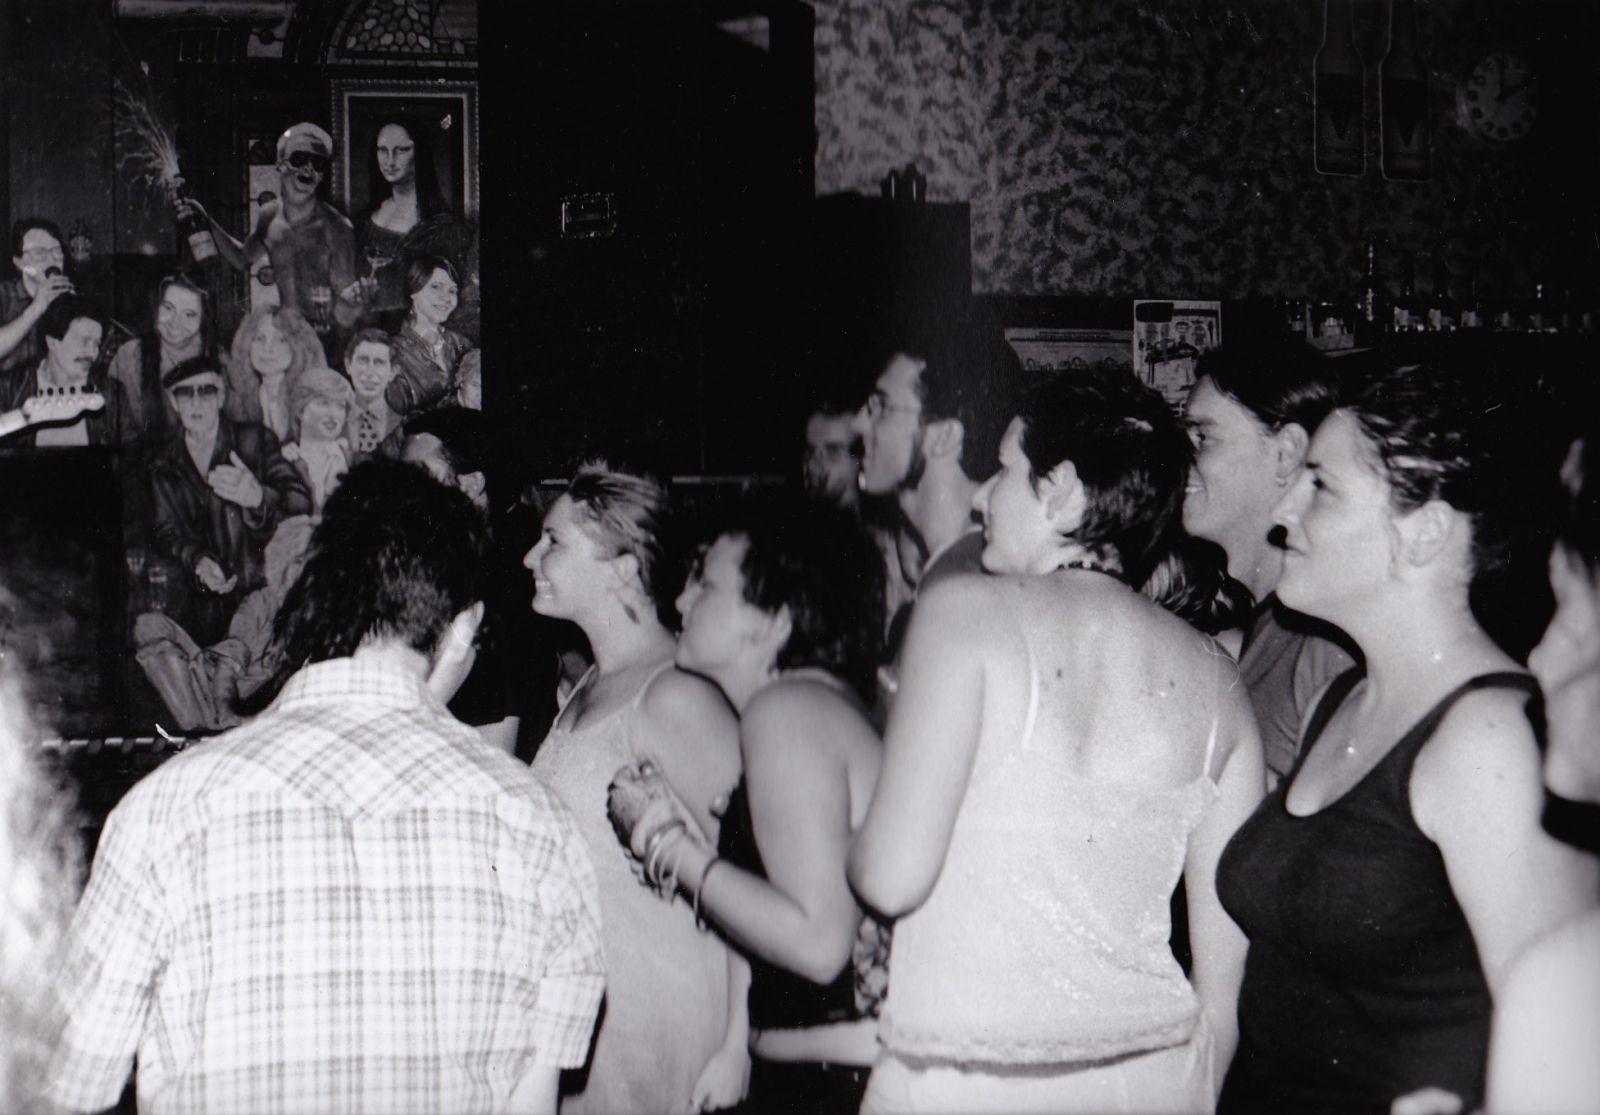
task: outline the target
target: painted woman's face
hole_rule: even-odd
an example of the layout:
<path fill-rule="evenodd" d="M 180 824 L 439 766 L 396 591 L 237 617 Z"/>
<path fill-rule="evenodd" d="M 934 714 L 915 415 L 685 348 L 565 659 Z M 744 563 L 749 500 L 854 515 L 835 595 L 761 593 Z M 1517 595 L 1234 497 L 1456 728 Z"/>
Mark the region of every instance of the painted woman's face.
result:
<path fill-rule="evenodd" d="M 305 405 L 300 416 L 301 440 L 326 442 L 335 440 L 343 433 L 348 419 L 348 406 L 342 399 L 323 397 L 312 397 Z"/>
<path fill-rule="evenodd" d="M 162 341 L 175 348 L 183 346 L 199 334 L 201 328 L 202 312 L 200 296 L 193 290 L 174 284 L 167 287 L 157 311 L 157 331 Z"/>
<path fill-rule="evenodd" d="M 436 268 L 426 283 L 411 295 L 413 308 L 419 317 L 435 325 L 443 325 L 457 306 L 458 298 L 457 284 L 444 269 Z"/>
<path fill-rule="evenodd" d="M 292 354 L 289 344 L 273 317 L 269 316 L 262 319 L 250 346 L 250 362 L 253 369 L 263 378 L 283 374 L 292 362 Z"/>
<path fill-rule="evenodd" d="M 396 124 L 389 124 L 380 129 L 376 138 L 376 155 L 380 172 L 390 185 L 412 181 L 415 176 L 415 140 L 404 127 Z"/>

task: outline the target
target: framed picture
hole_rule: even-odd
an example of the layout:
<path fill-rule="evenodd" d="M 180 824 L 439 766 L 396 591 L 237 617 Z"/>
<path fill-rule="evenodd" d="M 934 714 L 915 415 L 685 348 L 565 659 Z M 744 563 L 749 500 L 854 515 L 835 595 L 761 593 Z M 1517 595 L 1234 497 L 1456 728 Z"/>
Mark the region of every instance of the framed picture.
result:
<path fill-rule="evenodd" d="M 413 133 L 417 175 L 432 175 L 450 211 L 474 222 L 478 207 L 477 88 L 474 82 L 336 80 L 332 82 L 334 155 L 333 186 L 351 218 L 356 221 L 382 194 L 385 186 L 376 170 L 374 152 L 379 131 L 387 124 L 399 123 Z"/>

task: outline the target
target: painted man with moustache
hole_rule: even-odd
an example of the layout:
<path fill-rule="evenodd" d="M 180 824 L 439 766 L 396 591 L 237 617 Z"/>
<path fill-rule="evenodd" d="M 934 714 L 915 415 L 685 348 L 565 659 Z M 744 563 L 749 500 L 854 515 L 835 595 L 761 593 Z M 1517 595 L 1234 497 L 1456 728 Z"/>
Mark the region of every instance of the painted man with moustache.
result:
<path fill-rule="evenodd" d="M 103 314 L 93 302 L 73 292 L 56 296 L 40 317 L 38 327 L 44 350 L 43 358 L 34 366 L 14 369 L 0 380 L 0 417 L 21 413 L 26 403 L 31 406 L 29 429 L 7 440 L 7 446 L 30 445 L 38 447 L 117 446 L 128 444 L 134 434 L 121 385 L 107 377 L 99 359 L 103 334 Z M 74 400 L 94 400 L 93 410 L 72 404 Z"/>

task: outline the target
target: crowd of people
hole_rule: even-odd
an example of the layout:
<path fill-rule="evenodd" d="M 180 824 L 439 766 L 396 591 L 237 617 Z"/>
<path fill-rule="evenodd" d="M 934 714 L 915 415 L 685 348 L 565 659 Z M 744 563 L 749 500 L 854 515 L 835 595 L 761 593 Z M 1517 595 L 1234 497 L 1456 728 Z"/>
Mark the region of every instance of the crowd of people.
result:
<path fill-rule="evenodd" d="M 1406 366 L 1326 357 L 1285 338 L 1231 344 L 1204 357 L 1182 414 L 1124 370 L 1070 371 L 1024 387 L 1003 345 L 953 328 L 895 339 L 849 403 L 822 403 L 807 423 L 802 492 L 742 493 L 694 510 L 645 470 L 591 460 L 554 499 L 517 498 L 523 521 L 496 514 L 482 416 L 468 405 L 455 260 L 438 250 L 402 251 L 409 227 L 446 228 L 432 200 L 391 173 L 411 133 L 381 128 L 375 165 L 391 189 L 361 219 L 393 270 L 356 280 L 334 267 L 332 319 L 348 330 L 338 367 L 308 315 L 291 303 L 248 314 L 222 354 L 202 288 L 178 276 L 158 287 L 154 327 L 100 372 L 98 318 L 47 270 L 49 226 L 23 228 L 13 259 L 42 309 L 30 387 L 92 386 L 98 407 L 31 427 L 36 444 L 135 444 L 156 546 L 192 577 L 193 599 L 140 625 L 141 659 L 165 696 L 214 731 L 140 781 L 110 816 L 81 897 L 59 791 L 31 767 L 8 699 L 0 723 L 6 807 L 5 1033 L 47 1035 L 0 1051 L 0 1084 L 50 1110 L 103 1111 L 133 1079 L 141 1111 L 1456 1112 L 1594 1111 L 1600 1100 L 1600 876 L 1591 803 L 1600 798 L 1600 589 L 1593 409 L 1532 392 L 1508 371 L 1446 357 Z M 280 144 L 285 208 L 222 254 L 305 261 L 293 206 L 316 198 L 320 131 L 300 124 Z M 1532 657 L 1489 616 L 1541 609 L 1534 573 L 1555 609 Z M 533 616 L 572 633 L 565 654 L 526 635 Z M 1571 448 L 1562 462 L 1527 443 L 1533 428 Z M 388 333 L 362 307 L 404 308 L 412 311 Z"/>
<path fill-rule="evenodd" d="M 150 636 L 137 649 L 178 730 L 224 727 L 227 689 L 198 651 L 221 643 L 245 601 L 271 584 L 265 558 L 274 537 L 298 538 L 297 519 L 318 514 L 351 466 L 373 455 L 400 456 L 405 421 L 442 407 L 481 409 L 481 362 L 476 343 L 476 251 L 470 226 L 444 205 L 423 126 L 397 119 L 376 130 L 369 173 L 376 195 L 355 225 L 326 199 L 333 140 L 316 124 L 293 125 L 277 140 L 279 191 L 242 242 L 216 223 L 186 192 L 177 197 L 179 217 L 207 228 L 208 252 L 192 250 L 187 265 L 159 280 L 151 295 L 149 321 L 115 334 L 105 310 L 78 292 L 67 272 L 60 228 L 46 218 L 22 218 L 12 226 L 12 276 L 0 288 L 0 435 L 6 448 L 94 445 L 114 447 L 122 492 L 124 542 L 133 568 L 164 588 L 132 626 Z M 218 280 L 216 256 L 242 270 L 267 257 L 275 295 L 239 313 Z"/>

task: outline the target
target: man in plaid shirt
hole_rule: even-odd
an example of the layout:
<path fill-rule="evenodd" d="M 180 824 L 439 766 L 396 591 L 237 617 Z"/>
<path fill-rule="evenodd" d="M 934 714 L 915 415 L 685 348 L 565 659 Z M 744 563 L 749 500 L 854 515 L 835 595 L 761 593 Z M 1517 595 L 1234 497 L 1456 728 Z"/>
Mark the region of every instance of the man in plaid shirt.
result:
<path fill-rule="evenodd" d="M 65 1021 L 49 1077 L 47 1099 L 67 1110 L 97 1111 L 116 1104 L 136 1054 L 138 1106 L 142 1112 L 479 1112 L 555 1110 L 559 1070 L 583 1064 L 604 984 L 595 882 L 581 837 L 562 804 L 517 761 L 490 748 L 443 707 L 470 667 L 480 615 L 476 579 L 484 528 L 469 501 L 411 465 L 373 460 L 352 470 L 328 502 L 303 573 L 290 590 L 276 625 L 286 660 L 260 717 L 174 757 L 133 789 L 110 817 L 71 933 L 61 995 Z"/>

